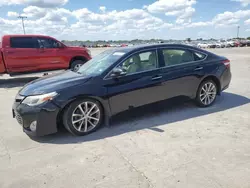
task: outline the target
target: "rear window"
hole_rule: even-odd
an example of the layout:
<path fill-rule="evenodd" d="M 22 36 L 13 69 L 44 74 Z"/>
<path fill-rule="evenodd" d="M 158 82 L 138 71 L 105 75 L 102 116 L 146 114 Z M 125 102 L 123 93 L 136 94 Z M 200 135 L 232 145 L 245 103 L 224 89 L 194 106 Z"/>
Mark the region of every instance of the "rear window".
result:
<path fill-rule="evenodd" d="M 165 62 L 165 66 L 169 66 L 178 65 L 194 61 L 193 53 L 192 52 L 188 50 L 176 49 L 164 49 L 163 52 L 163 54 Z"/>
<path fill-rule="evenodd" d="M 37 42 L 37 40 L 31 37 L 12 37 L 10 40 L 10 44 L 12 48 L 36 48 L 38 47 Z"/>

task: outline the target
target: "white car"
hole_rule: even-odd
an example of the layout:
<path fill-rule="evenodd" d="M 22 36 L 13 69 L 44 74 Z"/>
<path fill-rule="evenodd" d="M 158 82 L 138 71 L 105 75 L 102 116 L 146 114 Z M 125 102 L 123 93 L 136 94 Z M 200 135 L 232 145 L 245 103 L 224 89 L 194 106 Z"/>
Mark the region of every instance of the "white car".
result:
<path fill-rule="evenodd" d="M 198 46 L 200 48 L 208 48 L 208 44 L 206 43 L 198 43 L 197 47 Z"/>
<path fill-rule="evenodd" d="M 228 47 L 235 47 L 235 42 L 233 41 L 228 41 L 226 42 L 227 46 Z"/>
<path fill-rule="evenodd" d="M 216 47 L 217 48 L 224 48 L 226 45 L 222 42 L 217 42 L 215 43 Z"/>

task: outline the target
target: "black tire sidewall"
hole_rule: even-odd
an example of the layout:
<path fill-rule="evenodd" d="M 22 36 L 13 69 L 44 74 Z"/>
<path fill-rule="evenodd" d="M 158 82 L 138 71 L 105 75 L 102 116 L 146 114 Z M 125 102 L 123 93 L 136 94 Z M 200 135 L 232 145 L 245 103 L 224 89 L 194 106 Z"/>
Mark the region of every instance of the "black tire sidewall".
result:
<path fill-rule="evenodd" d="M 97 100 L 91 99 L 81 99 L 74 101 L 68 106 L 63 115 L 63 123 L 65 127 L 68 131 L 74 135 L 79 136 L 83 136 L 91 133 L 96 131 L 102 125 L 104 117 L 103 109 L 101 105 Z M 100 120 L 96 127 L 90 131 L 85 133 L 77 131 L 74 127 L 71 120 L 73 112 L 78 105 L 85 102 L 90 102 L 95 103 L 98 107 L 100 111 Z"/>
<path fill-rule="evenodd" d="M 76 60 L 72 62 L 70 66 L 70 68 L 73 72 L 75 67 L 75 66 L 79 64 L 83 65 L 84 63 L 85 65 L 85 61 L 81 60 Z"/>
<path fill-rule="evenodd" d="M 200 93 L 203 86 L 207 83 L 212 83 L 214 84 L 216 88 L 216 92 L 218 93 L 218 87 L 216 83 L 212 80 L 206 80 L 202 82 L 199 87 L 197 91 L 196 97 L 196 101 L 198 105 L 198 106 L 203 107 L 208 107 L 214 104 L 217 98 L 217 94 L 216 94 L 215 98 L 212 103 L 211 103 L 208 105 L 203 104 L 200 98 Z"/>

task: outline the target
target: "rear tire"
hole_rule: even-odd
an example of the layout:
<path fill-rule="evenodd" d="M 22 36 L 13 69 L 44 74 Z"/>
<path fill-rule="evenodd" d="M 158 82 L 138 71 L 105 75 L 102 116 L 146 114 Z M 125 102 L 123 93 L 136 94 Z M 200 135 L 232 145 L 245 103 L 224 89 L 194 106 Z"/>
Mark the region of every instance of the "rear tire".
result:
<path fill-rule="evenodd" d="M 86 62 L 82 60 L 74 60 L 71 64 L 70 69 L 75 72 L 77 72 L 83 64 L 87 63 Z"/>
<path fill-rule="evenodd" d="M 63 115 L 63 123 L 65 127 L 68 131 L 74 135 L 79 136 L 83 136 L 91 133 L 95 131 L 101 126 L 103 122 L 104 116 L 103 110 L 101 105 L 98 101 L 91 99 L 80 99 L 82 100 L 77 100 L 71 103 L 65 111 Z"/>
<path fill-rule="evenodd" d="M 196 95 L 196 99 L 195 99 L 198 106 L 203 107 L 208 107 L 212 105 L 213 105 L 216 100 L 218 91 L 218 87 L 214 81 L 212 80 L 206 80 L 202 82 L 199 87 Z"/>

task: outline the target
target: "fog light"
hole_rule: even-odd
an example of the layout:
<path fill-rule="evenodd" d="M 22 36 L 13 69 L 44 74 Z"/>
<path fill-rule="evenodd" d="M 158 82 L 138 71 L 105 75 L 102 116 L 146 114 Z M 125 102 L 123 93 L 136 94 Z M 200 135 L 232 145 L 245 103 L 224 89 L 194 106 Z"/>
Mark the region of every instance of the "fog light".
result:
<path fill-rule="evenodd" d="M 34 132 L 36 131 L 37 121 L 33 121 L 30 125 L 30 129 L 33 133 Z"/>

